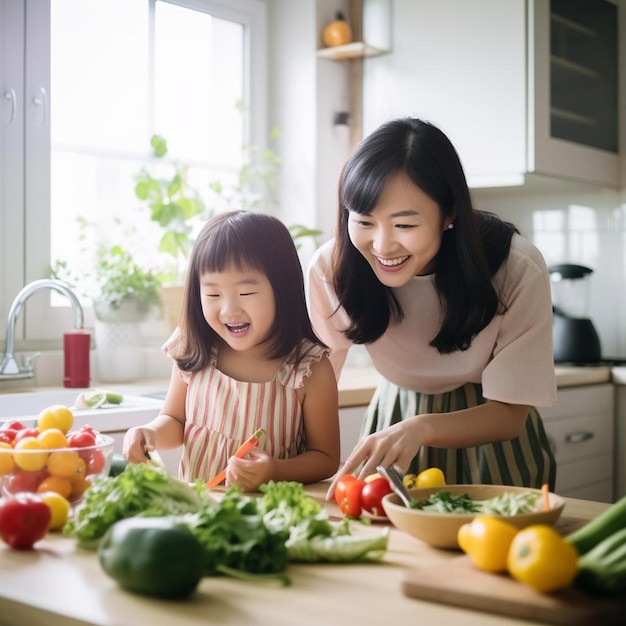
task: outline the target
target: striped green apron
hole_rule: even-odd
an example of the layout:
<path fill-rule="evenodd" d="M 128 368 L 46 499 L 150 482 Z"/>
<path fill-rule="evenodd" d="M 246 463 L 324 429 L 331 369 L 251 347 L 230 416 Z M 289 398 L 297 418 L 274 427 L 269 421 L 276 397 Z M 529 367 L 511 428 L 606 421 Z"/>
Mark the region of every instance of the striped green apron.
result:
<path fill-rule="evenodd" d="M 529 410 L 524 431 L 515 439 L 466 448 L 451 449 L 423 446 L 413 460 L 406 473 L 416 473 L 430 467 L 439 467 L 444 473 L 447 484 L 499 484 L 540 488 L 543 483 L 550 484 L 550 490 L 554 491 L 556 475 L 556 463 L 538 411 L 534 407 Z M 428 413 L 444 413 L 472 407 L 486 402 L 480 384 L 468 383 L 450 392 L 432 395 L 419 393 L 396 386 L 385 379 L 381 379 L 364 418 L 361 437 L 381 430 L 401 421 L 406 417 Z"/>

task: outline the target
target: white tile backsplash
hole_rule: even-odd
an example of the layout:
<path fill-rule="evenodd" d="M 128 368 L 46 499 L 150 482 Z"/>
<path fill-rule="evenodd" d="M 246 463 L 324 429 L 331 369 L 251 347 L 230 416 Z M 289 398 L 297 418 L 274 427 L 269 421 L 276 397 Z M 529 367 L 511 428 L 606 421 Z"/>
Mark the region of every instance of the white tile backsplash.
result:
<path fill-rule="evenodd" d="M 474 191 L 473 196 L 477 208 L 491 211 L 516 224 L 524 236 L 528 237 L 540 249 L 548 265 L 559 263 L 574 263 L 590 266 L 595 272 L 590 276 L 588 312 L 598 331 L 604 356 L 626 358 L 626 208 L 620 191 L 602 189 L 580 192 L 543 195 L 520 191 L 505 191 L 501 193 Z"/>

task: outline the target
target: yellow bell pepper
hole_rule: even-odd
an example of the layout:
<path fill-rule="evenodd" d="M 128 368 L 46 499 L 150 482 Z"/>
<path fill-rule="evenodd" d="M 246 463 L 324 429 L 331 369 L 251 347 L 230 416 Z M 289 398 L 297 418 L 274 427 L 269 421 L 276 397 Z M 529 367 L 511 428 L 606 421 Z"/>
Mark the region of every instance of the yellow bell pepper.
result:
<path fill-rule="evenodd" d="M 548 593 L 565 588 L 572 584 L 578 571 L 578 554 L 575 548 L 562 537 L 550 526 L 543 524 L 536 524 L 519 531 L 512 542 L 507 559 L 507 567 L 512 577 L 542 593 Z"/>
<path fill-rule="evenodd" d="M 469 522 L 460 527 L 457 536 L 457 540 L 462 550 L 468 555 L 475 566 L 482 570 L 493 573 L 506 571 L 509 549 L 518 531 L 516 527 L 495 517 L 480 515 Z"/>

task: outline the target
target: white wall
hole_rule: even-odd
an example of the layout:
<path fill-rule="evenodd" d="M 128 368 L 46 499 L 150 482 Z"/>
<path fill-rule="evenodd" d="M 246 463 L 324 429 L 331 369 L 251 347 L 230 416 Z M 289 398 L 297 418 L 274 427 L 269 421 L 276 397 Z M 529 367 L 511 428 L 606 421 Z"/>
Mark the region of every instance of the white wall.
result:
<path fill-rule="evenodd" d="M 337 181 L 340 169 L 349 153 L 349 140 L 344 129 L 333 127 L 333 113 L 349 107 L 349 65 L 315 58 L 322 26 L 332 19 L 338 8 L 348 14 L 346 0 L 267 0 L 271 10 L 269 18 L 272 46 L 271 67 L 278 72 L 272 84 L 270 115 L 273 124 L 283 128 L 282 156 L 285 162 L 282 176 L 283 210 L 288 219 L 304 219 L 313 212 L 316 226 L 331 234 L 335 223 Z M 589 313 L 599 332 L 604 355 L 626 358 L 626 154 L 622 159 L 622 191 L 583 188 L 570 192 L 530 192 L 527 188 L 474 191 L 477 207 L 490 210 L 515 223 L 542 251 L 548 264 L 567 262 L 585 264 L 594 269 L 590 282 L 590 298 Z M 626 0 L 619 0 L 621 6 L 620 41 L 626 41 Z M 626 124 L 621 123 L 621 146 L 626 147 Z M 626 73 L 622 65 L 620 93 L 625 93 Z M 626 121 L 626 102 L 621 101 L 619 118 Z"/>

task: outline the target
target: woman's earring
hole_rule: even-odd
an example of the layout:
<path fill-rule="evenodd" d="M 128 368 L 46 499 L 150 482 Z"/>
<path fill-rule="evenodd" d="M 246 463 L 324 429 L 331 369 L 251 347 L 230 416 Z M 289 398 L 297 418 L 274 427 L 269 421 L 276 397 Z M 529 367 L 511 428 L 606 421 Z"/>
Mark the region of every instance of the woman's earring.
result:
<path fill-rule="evenodd" d="M 447 227 L 448 230 L 450 230 L 454 229 L 454 225 L 453 223 L 449 223 Z"/>

